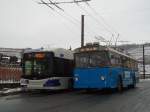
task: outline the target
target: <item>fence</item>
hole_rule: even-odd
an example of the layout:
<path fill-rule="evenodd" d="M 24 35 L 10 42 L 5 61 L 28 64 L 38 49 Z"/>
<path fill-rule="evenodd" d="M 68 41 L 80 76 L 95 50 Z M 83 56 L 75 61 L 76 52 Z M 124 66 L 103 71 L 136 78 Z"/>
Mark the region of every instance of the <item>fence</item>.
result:
<path fill-rule="evenodd" d="M 18 66 L 14 65 L 16 66 L 11 66 L 13 65 L 9 66 L 0 66 L 0 88 L 6 87 L 10 87 L 19 86 L 20 84 L 20 78 L 22 73 L 22 69 Z"/>
<path fill-rule="evenodd" d="M 142 79 L 146 78 L 144 79 L 150 79 L 150 74 L 147 74 L 143 75 L 145 74 L 140 74 L 140 78 Z"/>

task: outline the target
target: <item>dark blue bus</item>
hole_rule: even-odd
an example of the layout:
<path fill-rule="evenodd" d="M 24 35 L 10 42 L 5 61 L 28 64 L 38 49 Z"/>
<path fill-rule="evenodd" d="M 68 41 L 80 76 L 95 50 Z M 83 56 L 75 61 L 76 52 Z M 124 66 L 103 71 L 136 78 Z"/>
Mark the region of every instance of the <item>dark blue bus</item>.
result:
<path fill-rule="evenodd" d="M 123 53 L 108 47 L 101 46 L 98 44 L 93 44 L 91 45 L 87 45 L 81 48 L 77 48 L 74 55 L 75 59 L 74 79 L 74 88 L 81 89 L 103 89 L 118 88 L 119 91 L 122 91 L 124 87 L 135 87 L 137 82 L 138 82 L 139 77 L 138 72 L 138 61 L 129 56 Z"/>

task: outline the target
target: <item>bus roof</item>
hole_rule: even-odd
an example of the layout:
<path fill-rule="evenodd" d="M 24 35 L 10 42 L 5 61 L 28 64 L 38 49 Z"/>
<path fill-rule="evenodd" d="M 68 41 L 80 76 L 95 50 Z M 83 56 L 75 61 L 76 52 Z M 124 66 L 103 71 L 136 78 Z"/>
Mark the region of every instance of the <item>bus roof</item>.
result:
<path fill-rule="evenodd" d="M 49 49 L 33 49 L 25 51 L 24 54 L 28 53 L 32 53 L 45 52 L 53 52 L 55 57 L 67 59 L 73 60 L 73 51 L 64 49 L 65 48 L 53 48 Z"/>
<path fill-rule="evenodd" d="M 121 52 L 109 47 L 107 47 L 106 50 L 116 53 L 123 56 L 131 59 L 135 61 L 139 61 L 133 58 L 133 57 Z"/>
<path fill-rule="evenodd" d="M 112 48 L 105 46 L 98 45 L 94 46 L 95 45 L 89 45 L 91 46 L 86 46 L 75 49 L 75 53 L 87 52 L 100 51 L 107 51 L 115 53 L 123 56 L 131 59 L 138 62 L 139 61 L 133 58 L 133 57 L 126 54 L 122 52 L 116 50 Z"/>

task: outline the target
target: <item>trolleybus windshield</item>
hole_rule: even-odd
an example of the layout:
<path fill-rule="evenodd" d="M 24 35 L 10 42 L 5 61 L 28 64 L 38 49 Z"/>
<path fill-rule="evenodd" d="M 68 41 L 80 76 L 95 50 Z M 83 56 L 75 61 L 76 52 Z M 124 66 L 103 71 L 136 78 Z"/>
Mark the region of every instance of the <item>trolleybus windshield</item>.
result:
<path fill-rule="evenodd" d="M 101 52 L 84 52 L 75 54 L 75 59 L 76 67 L 79 68 L 93 67 L 108 66 L 110 65 L 109 56 L 108 57 L 108 52 L 104 51 L 99 51 Z"/>

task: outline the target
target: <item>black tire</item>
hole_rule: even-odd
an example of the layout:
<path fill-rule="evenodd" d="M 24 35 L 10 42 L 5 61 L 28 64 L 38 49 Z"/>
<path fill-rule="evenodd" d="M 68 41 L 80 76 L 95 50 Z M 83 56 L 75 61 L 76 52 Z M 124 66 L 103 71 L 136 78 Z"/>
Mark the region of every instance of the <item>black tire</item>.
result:
<path fill-rule="evenodd" d="M 132 83 L 131 88 L 135 88 L 136 86 L 136 80 L 134 76 L 132 79 L 133 81 L 133 85 Z"/>
<path fill-rule="evenodd" d="M 118 78 L 118 84 L 117 89 L 119 93 L 122 93 L 123 91 L 123 84 L 122 77 L 120 75 Z"/>
<path fill-rule="evenodd" d="M 88 88 L 90 89 L 85 89 L 86 93 L 92 93 L 94 89 L 92 89 Z"/>

